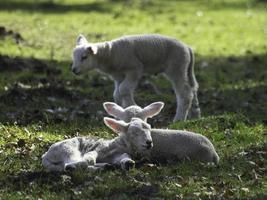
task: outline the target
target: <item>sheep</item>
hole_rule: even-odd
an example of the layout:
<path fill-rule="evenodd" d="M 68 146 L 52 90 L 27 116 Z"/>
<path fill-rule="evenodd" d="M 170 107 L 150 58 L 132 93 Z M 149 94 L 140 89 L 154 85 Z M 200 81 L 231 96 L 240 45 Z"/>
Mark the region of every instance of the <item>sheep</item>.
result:
<path fill-rule="evenodd" d="M 151 135 L 154 146 L 149 152 L 148 155 L 142 155 L 145 157 L 154 162 L 171 162 L 179 160 L 186 159 L 198 160 L 202 162 L 218 164 L 219 158 L 212 143 L 204 136 L 196 133 L 185 131 L 177 130 L 151 129 Z M 151 117 L 159 113 L 164 106 L 164 102 L 156 102 L 151 104 L 143 109 L 138 106 L 131 106 L 125 109 L 114 103 L 110 102 L 105 102 L 103 105 L 107 113 L 117 118 L 126 122 L 130 121 L 132 117 L 137 117 L 145 120 L 149 117 Z"/>
<path fill-rule="evenodd" d="M 129 124 L 122 121 L 119 121 L 105 117 L 104 121 L 106 125 L 119 135 L 115 138 L 110 140 L 99 139 L 87 137 L 77 137 L 57 142 L 50 146 L 47 152 L 42 155 L 42 164 L 47 171 L 60 171 L 82 169 L 92 171 L 100 170 L 110 165 L 117 166 L 123 169 L 127 170 L 134 166 L 135 162 L 132 158 L 137 157 L 139 154 L 147 151 L 153 146 L 152 139 L 149 131 L 150 125 L 138 118 L 133 118 Z"/>
<path fill-rule="evenodd" d="M 146 73 L 151 75 L 160 73 L 164 73 L 171 82 L 176 96 L 177 107 L 174 121 L 185 120 L 189 117 L 192 118 L 200 118 L 200 110 L 197 96 L 198 84 L 195 77 L 194 70 L 194 55 L 192 49 L 187 45 L 173 38 L 155 34 L 144 34 L 142 35 L 136 35 L 126 36 L 109 41 L 97 43 L 89 43 L 83 35 L 79 35 L 77 39 L 77 44 L 73 51 L 72 59 L 73 61 L 71 68 L 72 72 L 77 75 L 89 70 L 95 69 L 108 75 L 114 80 L 114 90 L 113 97 L 115 102 L 125 108 L 132 105 L 136 105 L 134 98 L 134 92 L 142 76 Z"/>

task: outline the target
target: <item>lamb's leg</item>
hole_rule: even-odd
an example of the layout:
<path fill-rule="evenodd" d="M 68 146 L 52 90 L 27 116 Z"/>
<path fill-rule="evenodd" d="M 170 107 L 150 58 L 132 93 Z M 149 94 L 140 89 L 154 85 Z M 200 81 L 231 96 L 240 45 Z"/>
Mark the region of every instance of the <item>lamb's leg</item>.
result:
<path fill-rule="evenodd" d="M 56 143 L 52 145 L 51 146 L 47 152 L 42 156 L 42 164 L 47 171 L 64 171 L 66 163 L 71 162 L 73 162 L 81 160 L 80 152 L 78 149 L 79 142 L 76 137 L 72 139 L 66 140 L 64 140 Z"/>
<path fill-rule="evenodd" d="M 182 79 L 182 77 L 176 77 L 178 73 L 174 72 L 173 72 L 166 73 L 167 76 L 171 82 L 176 96 L 176 101 L 177 105 L 176 112 L 175 116 L 173 120 L 174 122 L 177 121 L 186 120 L 188 115 L 189 109 L 190 109 L 193 97 L 193 92 L 191 87 L 187 82 L 187 81 Z"/>
<path fill-rule="evenodd" d="M 132 71 L 127 74 L 125 78 L 122 82 L 119 87 L 119 91 L 121 98 L 122 101 L 121 106 L 125 108 L 126 107 L 133 105 L 137 105 L 136 104 L 134 100 L 134 91 L 137 86 L 140 79 L 142 75 L 142 72 L 134 71 Z"/>
<path fill-rule="evenodd" d="M 181 85 L 183 84 L 178 85 L 176 84 L 172 84 L 174 85 L 174 89 L 176 96 L 177 105 L 176 114 L 173 121 L 186 120 L 188 115 L 189 110 L 191 106 L 193 97 L 193 92 L 191 86 L 190 86 L 187 84 Z"/>
<path fill-rule="evenodd" d="M 121 76 L 114 76 L 116 75 L 112 76 L 112 78 L 114 81 L 114 87 L 113 98 L 116 104 L 121 105 L 122 101 L 121 103 L 121 98 L 119 90 L 119 86 L 122 81 L 123 81 L 123 77 Z"/>
<path fill-rule="evenodd" d="M 98 155 L 99 154 L 95 151 L 91 151 L 89 152 L 85 154 L 84 154 L 83 158 L 87 163 L 89 165 L 95 165 L 96 163 L 96 159 Z"/>
<path fill-rule="evenodd" d="M 188 115 L 189 110 L 191 107 L 193 96 L 194 87 L 191 86 L 187 73 L 188 73 L 186 69 L 187 69 L 188 63 L 189 60 L 185 57 L 181 57 L 179 58 L 179 62 L 173 61 L 170 62 L 165 72 L 166 77 L 171 81 L 176 97 L 177 107 L 175 116 L 173 120 L 173 121 L 186 120 Z"/>
<path fill-rule="evenodd" d="M 134 167 L 135 165 L 135 161 L 131 159 L 131 157 L 126 153 L 124 153 L 118 156 L 114 159 L 113 164 L 117 165 L 118 166 L 122 169 L 124 170 L 128 170 Z"/>
<path fill-rule="evenodd" d="M 114 83 L 114 89 L 113 98 L 116 104 L 121 105 L 121 99 L 119 91 L 119 85 L 120 83 L 119 82 L 115 80 Z"/>
<path fill-rule="evenodd" d="M 68 171 L 72 171 L 77 169 L 81 169 L 83 170 L 87 169 L 89 165 L 95 165 L 96 163 L 97 152 L 96 151 L 93 151 L 89 152 L 85 154 L 84 155 L 81 160 L 73 162 L 66 163 L 65 166 L 65 170 Z"/>
<path fill-rule="evenodd" d="M 199 105 L 199 103 L 197 95 L 197 91 L 194 91 L 193 94 L 194 94 L 191 107 L 188 114 L 188 118 L 192 119 L 193 118 L 200 118 L 201 116 L 201 111 Z"/>

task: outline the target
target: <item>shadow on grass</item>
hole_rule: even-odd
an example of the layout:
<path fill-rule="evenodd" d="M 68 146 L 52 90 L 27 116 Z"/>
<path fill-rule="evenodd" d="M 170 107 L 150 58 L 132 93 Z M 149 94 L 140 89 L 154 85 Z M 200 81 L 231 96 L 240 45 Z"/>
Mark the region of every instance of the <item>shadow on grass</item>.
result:
<path fill-rule="evenodd" d="M 9 11 L 15 11 L 17 10 L 22 11 L 33 12 L 54 13 L 63 13 L 72 11 L 83 12 L 104 12 L 102 13 L 111 12 L 113 9 L 114 3 L 101 1 L 97 1 L 89 3 L 77 4 L 60 4 L 50 0 L 48 1 L 20 1 L 11 0 L 7 1 L 1 1 L 0 4 L 0 10 Z"/>
<path fill-rule="evenodd" d="M 111 96 L 112 90 L 109 86 L 113 87 L 112 82 L 98 75 L 97 76 L 91 75 L 90 77 L 82 79 L 68 73 L 64 74 L 64 68 L 68 70 L 68 65 L 71 61 L 61 62 L 43 60 L 39 60 L 32 58 L 12 57 L 0 55 L 0 85 L 2 86 L 0 90 L 0 123 L 9 123 L 28 124 L 41 122 L 48 123 L 54 123 L 67 122 L 85 119 L 87 122 L 100 120 L 102 121 L 103 115 L 103 111 L 101 97 L 106 96 Z M 85 91 L 86 86 L 88 89 Z"/>
<path fill-rule="evenodd" d="M 0 119 L 1 123 L 16 123 L 25 125 L 39 122 L 46 123 L 54 123 L 90 120 L 98 122 L 106 115 L 101 104 L 105 101 L 112 101 L 112 95 L 113 85 L 112 81 L 96 73 L 89 73 L 82 78 L 77 78 L 63 71 L 61 67 L 66 68 L 68 61 L 64 62 L 54 62 L 29 58 L 11 58 L 7 56 L 0 56 L 1 70 L 0 76 L 2 80 L 0 94 Z M 250 54 L 242 57 L 205 57 L 197 56 L 196 70 L 197 78 L 200 84 L 199 95 L 200 105 L 204 116 L 222 114 L 227 112 L 232 113 L 242 113 L 253 121 L 266 123 L 267 109 L 267 73 L 265 68 L 267 61 L 267 54 L 257 55 Z M 140 96 L 136 95 L 139 102 L 142 102 L 141 106 L 151 103 L 152 99 L 161 100 L 166 102 L 166 106 L 161 114 L 151 121 L 152 124 L 159 123 L 165 126 L 170 123 L 174 115 L 176 107 L 175 99 L 171 87 L 165 91 L 168 96 L 173 95 L 173 99 L 167 99 L 164 94 L 160 95 L 156 94 L 151 88 L 143 87 L 141 82 L 139 90 L 146 95 Z"/>
<path fill-rule="evenodd" d="M 199 94 L 200 104 L 202 108 L 204 115 L 212 115 L 221 114 L 225 112 L 234 112 L 232 113 L 240 112 L 246 115 L 250 119 L 254 121 L 266 121 L 267 111 L 267 73 L 266 69 L 267 61 L 267 54 L 257 55 L 250 53 L 247 56 L 237 57 L 232 56 L 228 57 L 197 57 L 196 70 L 197 78 L 200 85 Z"/>
<path fill-rule="evenodd" d="M 224 91 L 216 90 L 210 90 L 200 91 L 200 95 L 199 95 L 202 111 L 205 116 L 213 115 L 217 115 L 227 113 L 241 113 L 246 116 L 252 121 L 255 121 L 267 123 L 267 96 L 266 92 L 267 90 L 267 84 L 251 88 L 239 89 L 232 89 Z"/>
<path fill-rule="evenodd" d="M 0 10 L 7 11 L 17 11 L 15 10 L 30 12 L 55 13 L 64 13 L 72 11 L 81 12 L 101 12 L 106 13 L 114 11 L 114 6 L 120 5 L 126 7 L 130 8 L 134 5 L 138 5 L 141 10 L 152 12 L 164 12 L 164 10 L 174 6 L 174 4 L 178 6 L 179 9 L 184 9 L 184 6 L 179 7 L 181 5 L 184 3 L 188 4 L 187 0 L 183 0 L 175 1 L 177 0 L 155 1 L 137 1 L 129 0 L 131 1 L 123 0 L 115 0 L 95 1 L 90 3 L 74 4 L 63 4 L 52 0 L 40 1 L 32 1 L 34 0 L 27 1 L 10 0 L 6 1 L 0 1 Z M 189 3 L 196 7 L 200 9 L 208 9 L 212 10 L 229 9 L 247 9 L 253 7 L 261 7 L 266 6 L 266 1 L 262 0 L 240 1 L 235 1 L 231 2 L 219 1 L 210 2 L 208 3 L 196 0 L 191 0 Z"/>

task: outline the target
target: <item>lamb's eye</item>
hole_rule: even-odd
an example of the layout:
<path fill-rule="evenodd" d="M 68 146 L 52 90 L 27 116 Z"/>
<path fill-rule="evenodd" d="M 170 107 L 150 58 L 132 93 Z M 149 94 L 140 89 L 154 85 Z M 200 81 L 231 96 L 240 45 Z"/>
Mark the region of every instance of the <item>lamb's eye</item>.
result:
<path fill-rule="evenodd" d="M 87 57 L 86 55 L 85 55 L 81 57 L 81 61 L 85 60 Z"/>
<path fill-rule="evenodd" d="M 142 128 L 145 129 L 150 129 L 150 127 L 148 125 L 144 124 L 142 124 Z"/>

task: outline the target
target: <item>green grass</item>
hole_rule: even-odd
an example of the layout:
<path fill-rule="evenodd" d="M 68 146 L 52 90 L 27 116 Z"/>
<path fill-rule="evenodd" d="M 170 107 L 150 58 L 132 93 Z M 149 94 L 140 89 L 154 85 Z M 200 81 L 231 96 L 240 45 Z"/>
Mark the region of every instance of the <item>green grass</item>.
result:
<path fill-rule="evenodd" d="M 102 0 L 98 1 L 88 0 L 44 0 L 36 1 L 2 0 L 0 4 L 0 25 L 21 35 L 24 41 L 17 44 L 14 40 L 14 35 L 0 36 L 0 164 L 0 199 L 149 199 L 266 199 L 267 189 L 267 130 L 266 125 L 267 117 L 267 5 L 265 0 L 192 0 L 188 1 L 182 0 L 145 0 Z M 176 108 L 175 100 L 170 83 L 161 76 L 150 78 L 150 82 L 154 83 L 163 94 L 156 94 L 151 87 L 143 80 L 136 93 L 136 101 L 143 106 L 154 101 L 164 101 L 166 106 L 160 115 L 149 121 L 154 127 L 165 127 L 190 130 L 205 135 L 213 142 L 220 157 L 220 164 L 216 167 L 207 166 L 197 163 L 181 163 L 160 165 L 142 166 L 127 172 L 115 170 L 94 174 L 86 174 L 78 172 L 73 174 L 56 174 L 43 172 L 41 164 L 41 156 L 53 142 L 79 135 L 89 135 L 108 138 L 115 137 L 103 124 L 102 119 L 106 115 L 102 107 L 103 101 L 112 101 L 113 82 L 94 71 L 79 77 L 71 74 L 69 69 L 70 57 L 78 33 L 84 33 L 92 42 L 108 40 L 122 35 L 144 33 L 158 33 L 175 37 L 191 45 L 196 53 L 196 75 L 200 85 L 199 97 L 203 118 L 185 122 L 171 123 Z"/>

